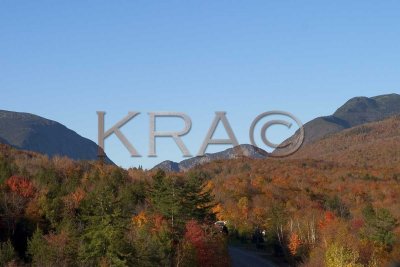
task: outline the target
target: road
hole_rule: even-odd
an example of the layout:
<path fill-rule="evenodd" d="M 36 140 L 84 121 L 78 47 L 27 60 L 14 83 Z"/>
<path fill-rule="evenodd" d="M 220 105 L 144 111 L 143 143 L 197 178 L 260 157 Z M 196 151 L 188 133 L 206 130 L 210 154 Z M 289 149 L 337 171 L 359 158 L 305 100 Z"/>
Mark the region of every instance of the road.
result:
<path fill-rule="evenodd" d="M 230 258 L 231 256 L 232 267 L 277 267 L 277 265 L 257 254 L 255 251 L 247 250 L 246 249 L 237 247 L 229 246 L 229 249 L 228 247 Z"/>

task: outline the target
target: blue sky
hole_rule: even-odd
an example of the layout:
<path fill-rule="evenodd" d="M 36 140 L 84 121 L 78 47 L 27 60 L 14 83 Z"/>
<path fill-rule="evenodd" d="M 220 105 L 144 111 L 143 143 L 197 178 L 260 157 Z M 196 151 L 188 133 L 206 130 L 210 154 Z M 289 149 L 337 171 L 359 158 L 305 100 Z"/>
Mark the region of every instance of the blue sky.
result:
<path fill-rule="evenodd" d="M 261 112 L 279 109 L 291 112 L 305 122 L 315 117 L 329 114 L 351 97 L 375 95 L 400 92 L 400 1 L 263 1 L 63 1 L 0 1 L 0 75 L 1 109 L 29 112 L 57 121 L 97 143 L 97 110 L 106 111 L 106 129 L 131 111 L 141 111 L 140 115 L 121 130 L 144 157 L 132 158 L 115 136 L 106 139 L 106 151 L 117 164 L 126 167 L 142 165 L 147 168 L 165 159 L 182 160 L 181 152 L 171 139 L 157 139 L 157 158 L 147 158 L 149 119 L 147 113 L 154 111 L 174 111 L 183 112 L 190 116 L 193 124 L 191 132 L 183 139 L 192 154 L 196 154 L 217 111 L 226 111 L 230 123 L 240 143 L 249 143 L 248 130 L 252 120 Z M 162 130 L 179 130 L 184 124 L 176 119 L 160 120 L 158 126 Z M 289 136 L 291 132 L 277 126 L 268 133 L 271 140 L 277 142 Z M 210 146 L 207 152 L 219 151 L 229 146 Z M 219 127 L 215 137 L 225 137 L 223 128 Z"/>

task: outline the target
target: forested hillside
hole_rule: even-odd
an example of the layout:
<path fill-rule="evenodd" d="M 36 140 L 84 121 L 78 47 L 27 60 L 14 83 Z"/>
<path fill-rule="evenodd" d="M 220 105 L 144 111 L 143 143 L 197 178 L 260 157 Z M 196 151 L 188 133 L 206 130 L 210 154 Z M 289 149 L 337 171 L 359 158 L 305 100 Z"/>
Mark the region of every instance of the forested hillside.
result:
<path fill-rule="evenodd" d="M 0 146 L 0 264 L 7 266 L 230 266 L 227 243 L 256 244 L 259 250 L 267 252 L 277 260 L 291 266 L 385 266 L 400 258 L 400 196 L 399 131 L 399 117 L 393 117 L 383 121 L 362 125 L 327 137 L 304 147 L 290 159 L 256 159 L 241 157 L 229 160 L 216 160 L 184 172 L 165 173 L 157 170 L 125 169 L 96 162 L 80 162 L 58 157 L 49 158 L 40 154 L 17 150 L 6 145 Z M 217 220 L 226 222 L 229 233 L 214 225 Z"/>
<path fill-rule="evenodd" d="M 148 173 L 141 170 L 124 170 L 120 168 L 95 162 L 75 162 L 66 158 L 55 157 L 50 160 L 45 156 L 30 152 L 19 151 L 1 144 L 0 166 L 0 266 L 182 266 L 227 266 L 229 262 L 226 250 L 226 237 L 214 226 L 215 216 L 211 210 L 215 204 L 211 193 L 204 188 L 204 180 L 200 177 L 192 175 L 182 175 L 166 176 L 164 172 Z"/>
<path fill-rule="evenodd" d="M 372 167 L 393 168 L 400 172 L 400 116 L 395 116 L 385 120 L 366 124 L 349 129 L 337 134 L 328 136 L 318 141 L 303 147 L 290 158 L 304 159 L 309 158 L 338 162 L 349 165 L 355 165 L 363 167 L 371 166 Z"/>
<path fill-rule="evenodd" d="M 218 204 L 215 209 L 218 219 L 229 221 L 230 227 L 241 240 L 252 240 L 258 229 L 265 232 L 266 247 L 284 256 L 291 265 L 316 266 L 387 266 L 391 261 L 400 260 L 400 230 L 399 226 L 400 212 L 400 118 L 396 116 L 385 120 L 362 125 L 326 137 L 319 141 L 306 145 L 290 158 L 280 159 L 269 158 L 264 160 L 246 159 L 213 162 L 193 170 L 207 177 Z"/>

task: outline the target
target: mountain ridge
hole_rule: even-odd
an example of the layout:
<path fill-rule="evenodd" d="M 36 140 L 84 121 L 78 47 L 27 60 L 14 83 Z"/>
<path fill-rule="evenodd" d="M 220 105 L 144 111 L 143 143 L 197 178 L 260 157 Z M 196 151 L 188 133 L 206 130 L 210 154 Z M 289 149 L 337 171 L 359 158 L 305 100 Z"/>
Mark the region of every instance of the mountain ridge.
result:
<path fill-rule="evenodd" d="M 334 134 L 353 127 L 372 122 L 380 121 L 396 115 L 400 115 L 400 95 L 393 93 L 392 94 L 388 94 L 371 97 L 354 97 L 348 100 L 331 115 L 318 117 L 304 124 L 304 139 L 302 147 L 315 142 L 329 135 Z M 274 156 L 285 155 L 286 151 L 291 149 L 293 145 L 285 146 L 288 144 L 293 142 L 299 135 L 299 131 L 295 131 L 297 132 L 279 145 L 286 148 L 280 149 L 276 149 L 273 153 Z"/>
<path fill-rule="evenodd" d="M 229 148 L 220 152 L 212 153 L 207 153 L 202 156 L 198 156 L 184 160 L 178 163 L 168 160 L 162 162 L 153 167 L 153 169 L 161 169 L 165 171 L 174 171 L 172 172 L 186 171 L 196 166 L 216 160 L 231 159 L 243 157 L 254 158 L 265 158 L 269 155 L 267 152 L 259 148 L 249 144 L 241 144 L 243 145 L 236 146 L 232 148 Z"/>
<path fill-rule="evenodd" d="M 75 160 L 96 160 L 99 148 L 96 143 L 82 136 L 58 122 L 44 118 L 40 116 L 24 112 L 17 112 L 4 110 L 0 110 L 0 143 L 6 144 L 19 149 L 37 152 L 44 154 L 50 157 L 57 156 L 65 156 Z M 113 163 L 110 159 L 106 157 L 106 163 Z"/>
<path fill-rule="evenodd" d="M 293 154 L 288 158 L 295 159 L 311 159 L 329 161 L 345 164 L 350 164 L 361 167 L 367 167 L 372 165 L 378 167 L 389 166 L 400 166 L 400 115 L 396 115 L 383 120 L 362 124 L 325 137 L 300 149 L 297 153 Z"/>
<path fill-rule="evenodd" d="M 370 97 L 353 97 L 340 106 L 332 115 L 318 117 L 308 122 L 304 125 L 305 133 L 304 141 L 300 149 L 300 151 L 305 147 L 326 137 L 365 124 L 381 121 L 400 114 L 400 95 L 394 93 Z M 224 151 L 211 154 L 207 154 L 203 157 L 196 157 L 184 160 L 179 163 L 167 160 L 162 162 L 152 169 L 162 169 L 166 171 L 185 171 L 196 166 L 215 160 L 222 159 L 231 159 L 233 154 L 228 149 Z M 272 152 L 272 155 L 279 156 L 287 150 L 293 147 L 290 145 L 283 149 L 279 149 Z M 280 146 L 284 146 L 299 136 L 299 130 L 294 135 L 284 141 Z M 270 154 L 259 148 L 254 147 L 250 145 L 239 145 L 242 146 L 248 146 L 264 151 L 261 158 L 267 158 Z M 248 157 L 252 158 L 251 153 Z"/>

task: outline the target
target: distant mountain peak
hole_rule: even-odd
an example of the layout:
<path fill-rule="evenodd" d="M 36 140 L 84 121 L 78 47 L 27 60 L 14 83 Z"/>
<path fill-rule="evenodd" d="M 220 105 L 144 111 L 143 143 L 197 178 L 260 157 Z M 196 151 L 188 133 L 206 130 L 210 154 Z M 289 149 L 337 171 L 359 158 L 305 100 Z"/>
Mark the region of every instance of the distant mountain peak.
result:
<path fill-rule="evenodd" d="M 333 114 L 334 116 L 349 112 L 360 112 L 360 111 L 364 112 L 368 110 L 369 109 L 376 109 L 378 106 L 377 102 L 374 99 L 366 97 L 355 97 L 349 100 L 343 105 Z"/>
<path fill-rule="evenodd" d="M 352 98 L 345 103 L 335 111 L 333 115 L 318 117 L 308 122 L 304 125 L 305 137 L 303 145 L 310 144 L 328 136 L 359 125 L 372 122 L 380 121 L 396 115 L 400 115 L 400 94 L 389 94 L 372 97 L 365 97 L 361 96 Z M 268 156 L 267 152 L 251 145 L 241 145 L 221 152 L 210 154 L 206 154 L 201 157 L 195 157 L 181 161 L 180 163 L 169 161 L 165 161 L 155 166 L 153 169 L 159 168 L 169 171 L 185 171 L 195 166 L 215 160 L 236 158 L 243 156 L 254 158 L 264 158 Z M 276 156 L 285 154 L 285 149 L 291 149 L 291 145 L 286 148 L 280 150 L 276 150 L 272 153 Z M 298 136 L 299 132 L 294 135 L 283 142 L 282 146 L 291 142 Z"/>
<path fill-rule="evenodd" d="M 223 151 L 215 153 L 207 153 L 202 156 L 198 156 L 184 160 L 178 163 L 168 160 L 162 162 L 154 167 L 153 169 L 161 169 L 165 171 L 174 171 L 172 172 L 186 171 L 196 166 L 210 162 L 216 160 L 220 160 L 233 159 L 242 157 L 257 158 L 266 158 L 268 154 L 267 152 L 259 148 L 249 144 L 244 144 L 228 149 Z"/>
<path fill-rule="evenodd" d="M 308 122 L 304 125 L 305 138 L 304 139 L 303 146 L 317 141 L 325 137 L 342 131 L 346 129 L 367 123 L 380 121 L 396 115 L 400 115 L 400 95 L 393 93 L 394 94 L 389 94 L 372 97 L 356 97 L 352 98 L 336 110 L 335 113 L 329 116 L 318 117 Z M 284 141 L 283 144 L 291 143 L 299 134 L 297 131 L 293 136 Z M 275 150 L 273 154 L 278 155 L 285 152 L 285 149 L 279 151 Z M 287 149 L 291 149 L 290 145 Z"/>
<path fill-rule="evenodd" d="M 56 155 L 65 156 L 77 160 L 97 160 L 98 148 L 97 144 L 90 140 L 81 136 L 58 122 L 51 120 L 29 113 L 0 110 L 0 143 L 7 144 L 19 149 L 27 150 L 41 153 L 51 157 Z M 106 158 L 107 162 L 111 163 L 110 159 Z"/>
<path fill-rule="evenodd" d="M 354 126 L 370 122 L 381 120 L 400 113 L 400 95 L 396 94 L 388 94 L 386 95 L 382 95 L 369 98 L 367 97 L 356 97 L 349 100 L 336 111 L 333 116 L 341 119 L 347 121 L 350 126 Z"/>

